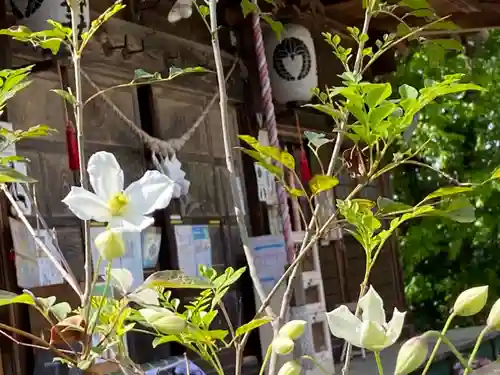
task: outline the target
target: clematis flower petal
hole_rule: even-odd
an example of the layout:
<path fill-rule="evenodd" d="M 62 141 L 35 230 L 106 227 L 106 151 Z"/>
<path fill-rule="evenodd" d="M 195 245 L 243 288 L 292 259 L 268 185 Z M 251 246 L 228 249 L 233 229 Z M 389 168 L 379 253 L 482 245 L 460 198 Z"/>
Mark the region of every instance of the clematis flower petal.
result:
<path fill-rule="evenodd" d="M 68 195 L 62 200 L 77 217 L 82 220 L 94 220 L 100 222 L 109 222 L 111 215 L 107 207 L 106 202 L 101 199 L 97 195 L 86 190 L 80 187 L 72 187 Z"/>
<path fill-rule="evenodd" d="M 106 202 L 110 200 L 114 194 L 124 191 L 124 174 L 114 155 L 108 152 L 101 151 L 92 155 L 89 160 L 87 168 L 91 185 L 98 196 Z"/>
<path fill-rule="evenodd" d="M 361 325 L 361 321 L 356 317 L 352 313 L 346 306 L 343 305 L 330 312 L 326 313 L 327 318 L 330 330 L 333 335 L 339 338 L 343 339 L 356 346 L 361 348 L 361 343 L 360 339 L 359 330 Z"/>
<path fill-rule="evenodd" d="M 359 305 L 362 310 L 362 321 L 369 321 L 377 323 L 382 327 L 386 322 L 385 312 L 382 299 L 371 285 L 368 291 L 360 300 Z"/>
<path fill-rule="evenodd" d="M 391 320 L 387 324 L 386 334 L 387 338 L 386 347 L 393 345 L 397 340 L 401 334 L 404 325 L 404 321 L 406 312 L 399 312 L 395 307 Z"/>
<path fill-rule="evenodd" d="M 385 346 L 386 342 L 386 336 L 385 331 L 383 327 L 377 323 L 372 321 L 363 321 L 360 330 L 359 334 L 360 336 L 361 346 L 367 349 L 372 350 L 381 350 Z"/>
<path fill-rule="evenodd" d="M 109 223 L 109 227 L 112 229 L 123 232 L 140 232 L 148 227 L 154 223 L 154 218 L 146 216 L 133 214 L 134 213 L 128 213 L 122 216 L 116 216 L 112 217 Z"/>
<path fill-rule="evenodd" d="M 170 202 L 174 192 L 175 186 L 174 182 L 168 177 L 158 171 L 147 171 L 142 178 L 134 182 L 126 189 L 124 193 L 130 200 L 129 204 L 133 212 L 140 213 L 144 215 L 151 213 L 155 210 L 165 208 Z"/>

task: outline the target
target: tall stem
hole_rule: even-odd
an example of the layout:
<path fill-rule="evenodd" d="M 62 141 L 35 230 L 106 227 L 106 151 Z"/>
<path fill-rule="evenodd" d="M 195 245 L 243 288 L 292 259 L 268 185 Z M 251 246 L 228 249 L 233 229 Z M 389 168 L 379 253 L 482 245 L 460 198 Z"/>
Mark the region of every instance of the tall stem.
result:
<path fill-rule="evenodd" d="M 481 332 L 478 337 L 476 341 L 475 345 L 467 363 L 467 367 L 465 370 L 463 375 L 468 375 L 471 369 L 471 367 L 479 349 L 483 340 L 485 334 L 489 331 L 489 327 L 487 325 Z"/>
<path fill-rule="evenodd" d="M 449 328 L 453 319 L 454 319 L 455 315 L 453 312 L 448 318 L 435 345 L 421 375 L 426 375 L 429 370 L 436 355 L 440 345 L 442 341 L 442 336 L 444 336 Z"/>
<path fill-rule="evenodd" d="M 381 363 L 380 353 L 378 352 L 374 352 L 374 355 L 377 366 L 378 371 L 379 375 L 383 375 L 384 374 L 383 370 L 382 361 Z"/>
<path fill-rule="evenodd" d="M 79 1 L 75 0 L 69 0 L 71 12 L 72 28 L 72 53 L 75 87 L 75 99 L 74 108 L 77 137 L 79 164 L 80 184 L 83 189 L 88 189 L 88 184 L 85 166 L 84 133 L 83 132 L 83 101 L 81 71 L 81 56 L 79 36 Z M 90 229 L 89 220 L 83 221 L 85 272 L 85 284 L 84 293 L 82 299 L 82 306 L 88 310 L 90 299 L 92 276 L 92 256 L 90 242 Z"/>
<path fill-rule="evenodd" d="M 226 85 L 218 36 L 216 0 L 209 0 L 210 23 L 211 39 L 216 69 L 219 92 L 219 101 L 221 116 L 221 123 L 225 155 L 226 166 L 229 173 L 229 177 L 234 207 L 239 231 L 250 275 L 261 303 L 265 301 L 266 295 L 260 282 L 254 259 L 250 245 L 250 241 L 247 227 L 241 205 L 243 198 L 240 191 L 233 161 L 231 139 L 229 128 Z M 236 375 L 241 374 L 241 361 L 242 353 L 238 353 L 239 363 L 235 370 Z M 270 317 L 274 315 L 271 308 L 267 305 L 266 312 Z M 237 351 L 242 352 L 243 348 Z"/>

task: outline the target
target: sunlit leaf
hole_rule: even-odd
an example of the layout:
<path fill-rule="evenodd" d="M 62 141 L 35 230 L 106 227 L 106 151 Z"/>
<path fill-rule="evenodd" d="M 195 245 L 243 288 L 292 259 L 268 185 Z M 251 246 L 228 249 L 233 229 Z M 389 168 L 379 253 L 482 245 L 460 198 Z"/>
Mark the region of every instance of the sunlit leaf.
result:
<path fill-rule="evenodd" d="M 411 86 L 406 84 L 404 84 L 399 87 L 399 93 L 402 99 L 417 99 L 418 95 L 419 95 L 418 90 Z"/>
<path fill-rule="evenodd" d="M 289 194 L 295 197 L 302 197 L 306 196 L 306 194 L 302 189 L 294 188 L 287 186 L 285 186 L 285 188 Z"/>
<path fill-rule="evenodd" d="M 474 189 L 472 187 L 452 186 L 448 187 L 446 187 L 440 188 L 428 195 L 424 198 L 423 202 L 433 199 L 457 194 L 470 192 Z"/>
<path fill-rule="evenodd" d="M 284 29 L 284 27 L 282 23 L 273 19 L 271 16 L 265 14 L 261 14 L 262 19 L 269 25 L 275 34 L 277 39 L 280 40 Z"/>
<path fill-rule="evenodd" d="M 281 154 L 281 163 L 286 167 L 291 170 L 294 170 L 295 168 L 295 160 L 294 158 L 291 154 L 286 151 L 282 151 Z"/>
<path fill-rule="evenodd" d="M 244 153 L 250 156 L 257 161 L 257 163 L 273 175 L 277 176 L 281 178 L 282 178 L 284 173 L 281 167 L 268 163 L 261 153 L 255 150 L 251 150 L 243 148 L 236 148 L 238 149 Z"/>
<path fill-rule="evenodd" d="M 241 0 L 240 4 L 243 14 L 243 15 L 245 18 L 250 14 L 257 11 L 257 5 L 249 0 Z"/>
<path fill-rule="evenodd" d="M 336 177 L 323 175 L 316 175 L 309 181 L 309 185 L 311 192 L 315 195 L 327 190 L 331 189 L 337 185 L 338 185 L 339 181 Z"/>
<path fill-rule="evenodd" d="M 30 305 L 34 305 L 36 303 L 30 295 L 25 293 L 21 294 L 17 294 L 2 290 L 0 290 L 0 306 L 8 305 L 18 303 L 26 304 Z"/>
<path fill-rule="evenodd" d="M 367 105 L 371 108 L 378 106 L 381 102 L 387 99 L 392 93 L 392 86 L 388 83 L 381 84 L 368 84 L 362 87 L 366 95 L 365 99 Z"/>
<path fill-rule="evenodd" d="M 28 183 L 32 183 L 36 182 L 36 180 L 28 176 L 26 176 L 12 168 L 7 167 L 3 166 L 0 166 L 0 183 L 11 183 L 15 182 Z"/>
<path fill-rule="evenodd" d="M 177 336 L 171 335 L 167 335 L 169 336 L 165 336 L 157 337 L 153 340 L 152 347 L 155 348 L 160 345 L 167 343 L 173 342 L 177 342 L 181 344 L 182 344 L 182 341 Z"/>
<path fill-rule="evenodd" d="M 244 334 L 271 322 L 272 318 L 268 317 L 265 317 L 261 318 L 255 319 L 237 328 L 235 332 L 235 336 L 238 337 Z"/>
<path fill-rule="evenodd" d="M 207 280 L 202 280 L 202 279 L 184 274 L 181 270 L 166 270 L 164 271 L 158 271 L 151 275 L 144 281 L 143 285 L 150 287 L 155 286 L 173 289 L 203 289 L 212 288 L 213 284 Z"/>
<path fill-rule="evenodd" d="M 303 106 L 313 108 L 330 116 L 335 119 L 339 119 L 342 117 L 342 113 L 338 110 L 333 107 L 333 105 L 329 104 L 308 104 Z"/>

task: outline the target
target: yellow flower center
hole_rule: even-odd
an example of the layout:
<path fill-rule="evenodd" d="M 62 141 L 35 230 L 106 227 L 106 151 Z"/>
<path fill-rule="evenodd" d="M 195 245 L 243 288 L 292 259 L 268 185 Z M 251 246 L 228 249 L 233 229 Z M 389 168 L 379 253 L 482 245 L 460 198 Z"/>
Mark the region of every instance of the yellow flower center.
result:
<path fill-rule="evenodd" d="M 127 197 L 122 193 L 116 193 L 108 202 L 108 207 L 111 212 L 112 216 L 118 216 L 122 215 L 125 211 L 129 201 Z"/>

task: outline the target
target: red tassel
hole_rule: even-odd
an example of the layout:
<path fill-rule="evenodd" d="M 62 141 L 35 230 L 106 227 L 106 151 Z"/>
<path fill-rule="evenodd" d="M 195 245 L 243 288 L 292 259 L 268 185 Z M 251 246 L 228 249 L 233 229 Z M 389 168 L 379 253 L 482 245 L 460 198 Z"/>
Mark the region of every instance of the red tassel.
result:
<path fill-rule="evenodd" d="M 79 170 L 79 162 L 78 147 L 76 134 L 74 129 L 72 125 L 68 121 L 66 128 L 66 137 L 68 157 L 69 166 L 70 170 L 75 171 Z"/>
<path fill-rule="evenodd" d="M 300 172 L 302 181 L 307 184 L 311 179 L 311 172 L 309 166 L 309 164 L 305 150 L 301 149 L 300 166 Z"/>
<path fill-rule="evenodd" d="M 14 262 L 16 257 L 15 254 L 15 252 L 14 251 L 10 251 L 8 255 L 9 261 L 10 261 Z"/>

